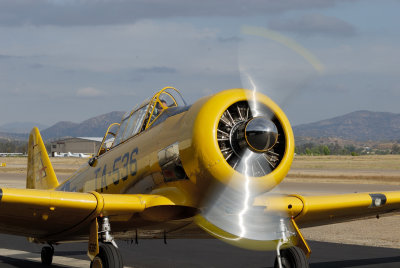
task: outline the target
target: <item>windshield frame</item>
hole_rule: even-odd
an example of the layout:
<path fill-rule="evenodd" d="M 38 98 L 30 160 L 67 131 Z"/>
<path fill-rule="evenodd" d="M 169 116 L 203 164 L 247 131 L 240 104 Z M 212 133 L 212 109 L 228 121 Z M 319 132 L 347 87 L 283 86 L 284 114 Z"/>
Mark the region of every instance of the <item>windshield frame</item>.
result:
<path fill-rule="evenodd" d="M 111 147 L 113 148 L 123 143 L 133 137 L 143 132 L 152 126 L 163 113 L 168 109 L 174 107 L 183 107 L 187 106 L 179 90 L 173 87 L 168 87 L 163 88 L 153 95 L 152 99 L 146 99 L 140 106 L 136 105 L 129 113 L 125 113 L 122 119 L 115 139 Z M 128 129 L 129 122 L 135 119 L 131 117 L 141 110 L 147 106 L 146 111 L 140 122 L 135 122 L 141 125 L 133 125 Z M 165 106 L 162 102 L 162 98 L 160 99 L 164 94 L 170 98 L 173 102 L 169 106 Z M 128 135 L 124 132 L 128 131 L 132 131 L 133 128 L 139 130 Z M 158 112 L 157 104 L 161 105 L 162 109 Z M 158 113 L 153 117 L 152 117 L 155 112 Z M 124 126 L 124 129 L 121 129 L 121 126 Z M 122 124 L 126 122 L 126 125 Z M 114 142 L 117 141 L 118 143 Z"/>
<path fill-rule="evenodd" d="M 148 119 L 146 122 L 146 126 L 142 128 L 142 132 L 143 131 L 151 127 L 156 120 L 161 116 L 161 114 L 171 107 L 176 107 L 185 106 L 187 105 L 182 96 L 179 90 L 173 87 L 165 87 L 159 91 L 155 94 L 153 96 L 149 104 L 150 104 L 149 108 L 151 108 L 151 112 L 150 110 L 148 114 Z M 173 106 L 172 105 L 165 107 L 154 117 L 152 117 L 158 104 L 162 105 L 161 104 L 161 102 L 160 97 L 164 94 L 168 96 L 173 100 L 174 104 Z"/>

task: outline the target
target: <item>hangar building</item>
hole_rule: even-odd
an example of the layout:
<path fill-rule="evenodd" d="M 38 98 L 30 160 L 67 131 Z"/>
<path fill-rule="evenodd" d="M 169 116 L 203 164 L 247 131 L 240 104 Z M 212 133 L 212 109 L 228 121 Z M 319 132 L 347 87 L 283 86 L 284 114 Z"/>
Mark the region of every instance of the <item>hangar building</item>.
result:
<path fill-rule="evenodd" d="M 68 152 L 73 153 L 96 154 L 98 150 L 102 140 L 102 138 L 98 137 L 74 137 L 72 138 L 67 138 L 55 141 L 51 143 L 51 155 L 54 156 L 55 154 L 68 153 Z"/>

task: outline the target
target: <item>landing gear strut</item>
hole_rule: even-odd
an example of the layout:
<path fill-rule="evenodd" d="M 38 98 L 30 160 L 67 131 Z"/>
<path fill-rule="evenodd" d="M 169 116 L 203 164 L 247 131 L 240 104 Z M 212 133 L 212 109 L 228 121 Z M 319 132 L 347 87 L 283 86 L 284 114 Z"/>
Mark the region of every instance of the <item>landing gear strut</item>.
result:
<path fill-rule="evenodd" d="M 54 253 L 54 249 L 53 246 L 49 245 L 51 246 L 46 246 L 42 248 L 41 253 L 41 260 L 43 265 L 47 265 L 47 266 L 51 265 L 53 258 Z"/>
<path fill-rule="evenodd" d="M 277 247 L 277 256 L 274 264 L 274 268 L 309 268 L 308 258 L 311 254 L 311 250 L 308 245 L 306 241 L 300 231 L 293 217 L 292 217 L 290 221 L 292 225 L 294 231 L 291 235 L 285 224 L 283 219 L 281 219 L 280 226 L 280 230 L 282 235 L 282 239 L 278 242 Z M 297 236 L 298 240 L 297 246 L 293 246 L 285 249 L 280 249 L 284 244 L 288 245 L 289 236 L 294 234 Z"/>
<path fill-rule="evenodd" d="M 118 249 L 118 247 L 114 240 L 114 239 L 111 235 L 111 228 L 108 217 L 99 218 L 99 222 L 98 239 L 95 240 L 97 244 L 95 247 L 98 247 L 98 254 L 92 259 L 90 267 L 93 268 L 123 268 L 123 262 L 122 257 Z M 101 242 L 100 246 L 97 242 Z"/>

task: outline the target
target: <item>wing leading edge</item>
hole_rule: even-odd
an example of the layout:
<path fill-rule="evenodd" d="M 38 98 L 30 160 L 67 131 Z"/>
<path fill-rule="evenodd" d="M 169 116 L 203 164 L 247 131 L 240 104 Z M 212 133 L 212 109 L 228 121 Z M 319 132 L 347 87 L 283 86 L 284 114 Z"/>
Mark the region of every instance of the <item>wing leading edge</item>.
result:
<path fill-rule="evenodd" d="M 380 192 L 347 194 L 320 196 L 305 196 L 299 195 L 277 196 L 267 197 L 269 196 L 261 196 L 256 198 L 254 205 L 259 206 L 266 206 L 265 213 L 279 211 L 294 218 L 297 224 L 301 227 L 308 227 L 347 221 L 374 216 L 387 213 L 395 212 L 400 210 L 400 191 L 393 192 Z"/>
<path fill-rule="evenodd" d="M 112 220 L 119 222 L 125 222 L 130 220 L 135 213 L 141 213 L 152 207 L 167 206 L 172 206 L 175 204 L 167 198 L 156 195 L 100 194 L 96 192 L 84 193 L 53 191 L 47 190 L 1 188 L 0 193 L 0 230 L 5 233 L 30 237 L 45 241 L 52 240 L 57 241 L 57 237 L 68 237 L 68 235 L 76 236 L 77 234 L 88 235 L 88 229 L 92 221 L 99 216 L 107 216 Z"/>

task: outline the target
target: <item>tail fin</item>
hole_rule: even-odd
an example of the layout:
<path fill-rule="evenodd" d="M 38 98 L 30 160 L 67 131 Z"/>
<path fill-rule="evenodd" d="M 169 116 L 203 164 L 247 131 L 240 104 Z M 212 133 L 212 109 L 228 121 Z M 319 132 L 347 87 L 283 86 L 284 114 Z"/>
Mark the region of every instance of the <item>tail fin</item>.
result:
<path fill-rule="evenodd" d="M 28 156 L 27 179 L 26 188 L 31 189 L 52 189 L 58 186 L 59 184 L 53 168 L 52 166 L 38 128 L 34 127 L 31 132 L 29 137 L 28 152 Z"/>

